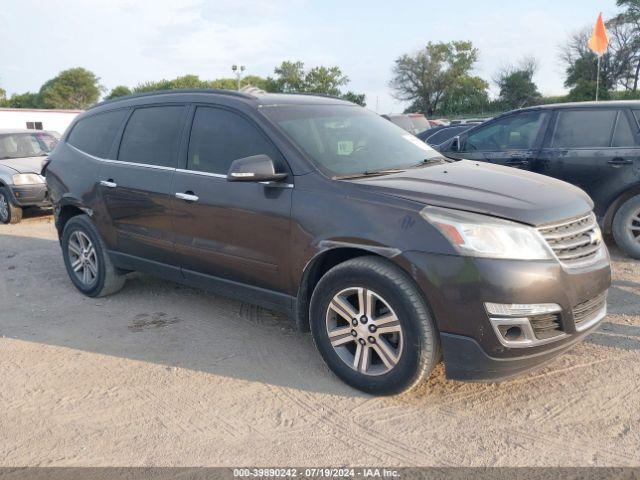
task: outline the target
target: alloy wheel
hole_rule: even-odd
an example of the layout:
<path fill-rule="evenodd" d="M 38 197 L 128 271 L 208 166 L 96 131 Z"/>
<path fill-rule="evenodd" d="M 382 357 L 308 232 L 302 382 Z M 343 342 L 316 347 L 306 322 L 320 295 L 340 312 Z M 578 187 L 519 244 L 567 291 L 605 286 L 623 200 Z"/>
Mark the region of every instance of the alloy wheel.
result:
<path fill-rule="evenodd" d="M 70 265 L 77 279 L 86 286 L 90 286 L 96 282 L 98 275 L 98 261 L 96 251 L 91 241 L 87 235 L 81 231 L 74 231 L 70 236 L 68 242 L 68 250 Z"/>
<path fill-rule="evenodd" d="M 629 222 L 628 227 L 631 233 L 631 237 L 637 242 L 640 243 L 640 210 L 637 211 L 631 215 Z"/>
<path fill-rule="evenodd" d="M 4 194 L 5 193 L 0 193 L 0 221 L 5 222 L 8 220 L 9 216 L 9 207 L 8 202 Z"/>
<path fill-rule="evenodd" d="M 326 328 L 332 347 L 341 360 L 358 372 L 367 375 L 382 375 L 392 370 L 401 358 L 403 346 L 403 329 L 397 316 L 386 300 L 372 290 L 361 287 L 351 287 L 337 293 L 328 306 L 326 314 Z"/>

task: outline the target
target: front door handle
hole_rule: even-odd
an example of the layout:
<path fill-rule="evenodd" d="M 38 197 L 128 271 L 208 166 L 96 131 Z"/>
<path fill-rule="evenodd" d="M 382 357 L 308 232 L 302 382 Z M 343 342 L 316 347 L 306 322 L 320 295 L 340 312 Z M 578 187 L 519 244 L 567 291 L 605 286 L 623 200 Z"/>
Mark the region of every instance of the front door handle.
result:
<path fill-rule="evenodd" d="M 104 180 L 100 181 L 100 185 L 109 188 L 115 188 L 117 187 L 117 183 L 113 182 L 112 178 L 108 180 Z"/>
<path fill-rule="evenodd" d="M 629 165 L 633 163 L 633 161 L 628 159 L 625 159 L 621 157 L 617 157 L 607 161 L 608 164 L 613 166 L 616 167 L 625 165 Z"/>
<path fill-rule="evenodd" d="M 197 202 L 199 199 L 198 195 L 197 197 L 193 192 L 186 192 L 184 193 L 175 193 L 175 197 L 179 199 L 183 200 L 187 202 Z"/>

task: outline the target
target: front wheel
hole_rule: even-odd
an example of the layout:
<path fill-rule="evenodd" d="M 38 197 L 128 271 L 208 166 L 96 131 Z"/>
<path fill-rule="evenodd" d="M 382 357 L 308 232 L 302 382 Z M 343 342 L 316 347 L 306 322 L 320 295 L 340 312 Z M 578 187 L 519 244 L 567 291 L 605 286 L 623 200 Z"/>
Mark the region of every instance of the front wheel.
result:
<path fill-rule="evenodd" d="M 428 376 L 440 358 L 439 336 L 423 298 L 413 281 L 399 268 L 385 259 L 367 256 L 353 259 L 336 266 L 324 275 L 314 291 L 311 302 L 311 328 L 315 344 L 327 364 L 335 374 L 348 384 L 365 392 L 380 395 L 388 395 L 410 390 Z"/>
<path fill-rule="evenodd" d="M 22 217 L 23 209 L 15 205 L 11 202 L 9 194 L 6 187 L 0 187 L 0 223 L 7 224 L 13 224 L 21 222 Z"/>
<path fill-rule="evenodd" d="M 640 259 L 640 195 L 636 195 L 621 205 L 615 215 L 612 228 L 615 241 L 622 250 L 633 258 Z"/>

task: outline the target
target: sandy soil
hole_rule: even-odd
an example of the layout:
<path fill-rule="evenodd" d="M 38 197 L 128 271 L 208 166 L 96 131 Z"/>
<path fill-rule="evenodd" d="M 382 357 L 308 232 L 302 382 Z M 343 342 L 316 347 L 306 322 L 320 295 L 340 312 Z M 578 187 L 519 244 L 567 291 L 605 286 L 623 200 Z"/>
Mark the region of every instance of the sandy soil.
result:
<path fill-rule="evenodd" d="M 120 294 L 99 300 L 81 297 L 67 278 L 50 216 L 29 218 L 17 226 L 0 226 L 0 465 L 7 466 L 224 466 L 457 465 L 473 466 L 640 465 L 640 262 L 629 260 L 613 249 L 615 282 L 610 294 L 610 314 L 598 332 L 542 370 L 502 384 L 469 384 L 445 380 L 441 366 L 417 392 L 396 398 L 374 398 L 348 388 L 325 368 L 308 335 L 297 333 L 288 319 L 251 306 L 141 275 L 132 277 Z"/>

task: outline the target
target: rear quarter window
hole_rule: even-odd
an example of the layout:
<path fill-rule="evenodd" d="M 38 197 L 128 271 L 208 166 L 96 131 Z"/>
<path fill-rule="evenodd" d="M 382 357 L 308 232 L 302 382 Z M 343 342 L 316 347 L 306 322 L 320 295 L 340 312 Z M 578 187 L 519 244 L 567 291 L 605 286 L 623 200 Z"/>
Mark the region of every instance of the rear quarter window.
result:
<path fill-rule="evenodd" d="M 122 109 L 93 115 L 79 120 L 73 128 L 67 140 L 69 144 L 91 155 L 101 158 L 107 158 L 117 134 L 128 111 L 127 109 Z"/>
<path fill-rule="evenodd" d="M 612 134 L 617 114 L 617 110 L 607 110 L 600 109 L 596 110 L 563 110 L 558 113 L 556 124 L 553 135 L 552 144 L 553 147 L 567 148 L 605 148 L 611 145 Z"/>

